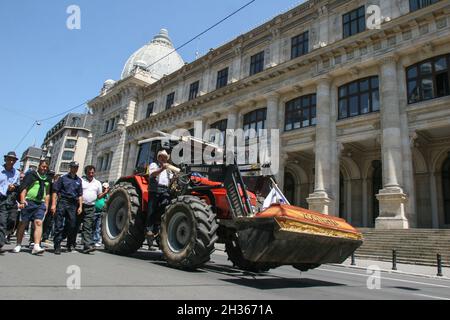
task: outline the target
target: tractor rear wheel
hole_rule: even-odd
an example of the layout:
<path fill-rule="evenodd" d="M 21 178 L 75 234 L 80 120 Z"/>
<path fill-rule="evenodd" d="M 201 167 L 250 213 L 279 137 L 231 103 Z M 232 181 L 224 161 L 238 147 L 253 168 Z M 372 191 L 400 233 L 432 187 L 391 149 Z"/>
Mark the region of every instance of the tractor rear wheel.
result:
<path fill-rule="evenodd" d="M 144 221 L 140 206 L 140 198 L 134 186 L 128 182 L 121 182 L 113 187 L 110 193 L 110 197 L 106 206 L 106 212 L 102 219 L 102 237 L 105 249 L 113 253 L 124 255 L 132 254 L 142 246 L 144 239 Z"/>
<path fill-rule="evenodd" d="M 194 196 L 179 196 L 170 204 L 162 218 L 160 238 L 160 243 L 161 249 L 169 265 L 183 269 L 195 269 L 210 260 L 210 256 L 214 249 L 215 243 L 218 239 L 217 234 L 218 225 L 211 207 L 202 200 Z"/>
<path fill-rule="evenodd" d="M 256 272 L 254 273 L 266 272 L 273 268 L 279 267 L 279 265 L 267 263 L 258 262 L 254 262 L 247 259 L 243 256 L 242 250 L 239 244 L 237 239 L 237 235 L 235 233 L 230 240 L 229 238 L 225 243 L 225 250 L 228 256 L 228 258 L 233 264 L 233 266 L 245 271 Z"/>

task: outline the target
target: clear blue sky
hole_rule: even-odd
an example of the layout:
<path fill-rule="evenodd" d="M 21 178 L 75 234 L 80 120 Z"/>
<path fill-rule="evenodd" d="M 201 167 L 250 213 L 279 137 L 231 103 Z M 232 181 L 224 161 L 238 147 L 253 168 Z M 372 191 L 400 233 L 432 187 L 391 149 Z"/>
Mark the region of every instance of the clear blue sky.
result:
<path fill-rule="evenodd" d="M 0 0 L 0 151 L 4 154 L 15 147 L 36 119 L 42 119 L 64 111 L 96 96 L 99 92 L 104 81 L 109 78 L 117 80 L 128 57 L 136 50 L 152 39 L 162 28 L 166 28 L 175 46 L 179 46 L 248 2 L 250 0 L 168 0 L 164 1 L 144 0 Z M 303 1 L 295 0 L 256 0 L 253 4 L 179 51 L 185 61 L 193 62 L 197 50 L 202 54 L 229 41 Z M 52 119 L 33 129 L 30 134 L 17 149 L 18 157 L 30 145 L 40 146 L 46 133 L 60 119 Z M 67 8 L 74 3 L 81 8 L 81 30 L 70 30 L 66 28 Z"/>

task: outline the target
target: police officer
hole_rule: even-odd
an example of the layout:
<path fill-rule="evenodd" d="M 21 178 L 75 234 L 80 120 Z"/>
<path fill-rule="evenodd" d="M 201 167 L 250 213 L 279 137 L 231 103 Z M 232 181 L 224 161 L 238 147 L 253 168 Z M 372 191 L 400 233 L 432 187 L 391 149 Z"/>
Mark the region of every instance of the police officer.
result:
<path fill-rule="evenodd" d="M 82 182 L 81 178 L 77 176 L 79 166 L 78 162 L 73 161 L 69 165 L 69 173 L 63 176 L 54 184 L 52 204 L 51 210 L 52 214 L 56 214 L 54 245 L 54 253 L 58 255 L 61 254 L 61 242 L 67 234 L 67 244 L 68 252 L 70 252 L 76 247 L 77 225 L 77 216 L 81 215 L 83 206 L 83 197 Z"/>
<path fill-rule="evenodd" d="M 173 177 L 173 173 L 169 168 L 170 164 L 168 163 L 170 156 L 165 150 L 160 150 L 157 155 L 157 162 L 151 163 L 149 170 L 149 198 L 148 214 L 146 224 L 146 235 L 149 241 L 151 242 L 158 232 L 159 226 L 161 222 L 161 217 L 164 211 L 164 209 L 170 202 L 169 186 L 170 182 Z"/>
<path fill-rule="evenodd" d="M 15 153 L 12 151 L 7 154 L 4 157 L 5 164 L 0 168 L 0 255 L 4 252 L 2 248 L 5 244 L 6 238 L 6 232 L 8 216 L 11 214 L 10 212 L 16 204 L 16 198 L 12 199 L 13 194 L 18 192 L 18 188 L 20 176 L 20 172 L 14 168 L 14 164 L 16 163 L 18 159 Z"/>

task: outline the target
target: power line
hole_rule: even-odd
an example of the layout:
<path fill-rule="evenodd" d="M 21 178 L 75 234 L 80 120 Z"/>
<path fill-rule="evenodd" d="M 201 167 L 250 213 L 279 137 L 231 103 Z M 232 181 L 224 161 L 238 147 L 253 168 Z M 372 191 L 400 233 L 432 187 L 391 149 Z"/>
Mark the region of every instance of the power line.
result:
<path fill-rule="evenodd" d="M 206 33 L 230 18 L 250 5 L 257 0 L 252 0 L 247 3 L 228 15 L 227 16 L 197 35 L 188 41 L 184 43 L 158 60 L 149 65 L 144 69 L 148 70 L 152 66 L 159 62 L 180 49 L 184 47 Z M 65 115 L 72 111 L 81 107 L 82 106 L 86 105 L 89 100 L 84 102 L 63 112 L 54 115 L 43 119 L 37 120 L 33 119 L 34 123 L 17 145 L 14 150 L 16 150 L 29 134 L 35 125 L 39 125 L 43 122 Z M 31 118 L 30 116 L 26 115 L 26 117 Z"/>
<path fill-rule="evenodd" d="M 14 110 L 1 106 L 0 105 L 0 109 L 4 110 L 11 113 L 18 115 L 22 117 L 26 117 L 33 121 L 36 120 L 35 118 L 31 117 L 31 116 L 16 110 Z"/>
<path fill-rule="evenodd" d="M 148 70 L 152 66 L 171 55 L 172 54 L 185 46 L 195 40 L 201 36 L 214 28 L 223 22 L 227 20 L 257 0 L 252 0 L 247 3 L 227 16 L 208 28 L 191 39 L 173 50 L 161 58 L 149 65 L 145 67 L 145 70 Z"/>
<path fill-rule="evenodd" d="M 88 101 L 86 101 L 82 103 L 65 111 L 50 117 L 38 120 L 36 121 L 41 122 L 42 122 L 50 120 L 67 114 L 74 110 L 79 108 L 87 104 Z"/>
<path fill-rule="evenodd" d="M 30 128 L 22 138 L 19 143 L 15 146 L 14 150 L 18 150 L 17 149 L 22 143 L 25 139 L 30 133 L 35 126 L 36 125 L 39 123 L 36 121 L 35 120 Z"/>

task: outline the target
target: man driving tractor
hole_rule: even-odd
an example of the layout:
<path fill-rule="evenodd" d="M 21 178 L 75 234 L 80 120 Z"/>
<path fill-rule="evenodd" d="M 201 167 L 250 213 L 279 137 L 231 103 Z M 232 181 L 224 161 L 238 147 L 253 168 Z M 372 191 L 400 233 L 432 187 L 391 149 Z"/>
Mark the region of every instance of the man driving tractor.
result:
<path fill-rule="evenodd" d="M 157 161 L 150 164 L 149 169 L 149 202 L 148 213 L 146 221 L 146 235 L 150 242 L 158 235 L 159 229 L 161 222 L 161 217 L 164 212 L 165 207 L 169 205 L 170 201 L 169 185 L 174 175 L 174 169 L 178 169 L 169 164 L 170 157 L 166 150 L 162 150 L 158 152 L 156 159 Z"/>

